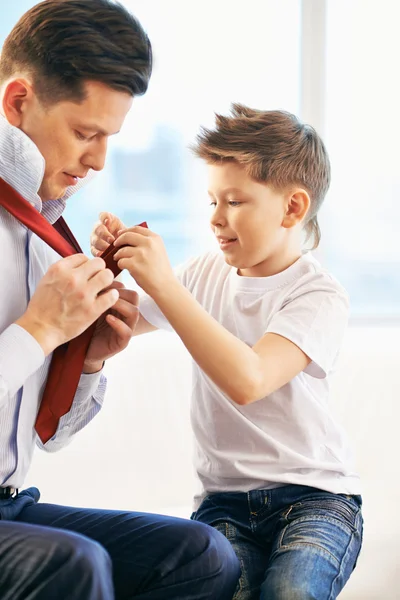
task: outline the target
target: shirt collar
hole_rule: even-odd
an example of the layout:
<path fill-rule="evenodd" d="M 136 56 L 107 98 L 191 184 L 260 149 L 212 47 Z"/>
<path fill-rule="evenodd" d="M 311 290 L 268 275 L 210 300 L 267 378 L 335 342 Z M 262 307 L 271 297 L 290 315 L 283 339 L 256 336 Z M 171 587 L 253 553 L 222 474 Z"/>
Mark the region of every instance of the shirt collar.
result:
<path fill-rule="evenodd" d="M 43 178 L 45 170 L 45 160 L 34 142 L 23 132 L 9 123 L 4 116 L 0 114 L 0 176 L 39 211 L 53 224 L 60 216 L 64 210 L 68 198 L 84 186 L 93 176 L 94 172 L 90 171 L 86 178 L 80 180 L 77 185 L 68 187 L 64 196 L 60 199 L 47 201 L 43 203 L 38 194 Z"/>

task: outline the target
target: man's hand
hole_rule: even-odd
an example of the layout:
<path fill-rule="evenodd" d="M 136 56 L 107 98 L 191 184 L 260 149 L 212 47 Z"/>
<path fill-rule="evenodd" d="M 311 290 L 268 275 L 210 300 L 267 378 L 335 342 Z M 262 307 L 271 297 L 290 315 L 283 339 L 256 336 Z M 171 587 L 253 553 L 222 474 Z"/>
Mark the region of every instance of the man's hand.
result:
<path fill-rule="evenodd" d="M 141 226 L 135 226 L 122 232 L 113 244 L 121 249 L 114 255 L 114 260 L 116 260 L 120 269 L 127 269 L 138 284 L 146 293 L 153 297 L 160 291 L 164 290 L 172 282 L 177 281 L 169 260 L 162 238 L 158 235 L 146 228 Z"/>
<path fill-rule="evenodd" d="M 119 299 L 109 312 L 101 316 L 97 323 L 96 328 L 89 347 L 83 369 L 84 373 L 91 373 L 100 370 L 104 361 L 125 349 L 131 338 L 139 318 L 139 312 L 138 308 L 139 298 L 138 294 L 132 290 L 127 290 L 122 283 L 115 281 L 111 286 L 119 291 Z"/>
<path fill-rule="evenodd" d="M 110 309 L 117 303 L 119 296 L 118 289 L 110 289 L 114 279 L 113 272 L 105 267 L 105 263 L 101 258 L 89 259 L 82 254 L 76 254 L 60 260 L 51 266 L 40 282 L 24 314 L 16 323 L 28 331 L 38 342 L 42 346 L 45 356 L 49 354 L 58 346 L 78 336 L 104 313 Z"/>
<path fill-rule="evenodd" d="M 107 212 L 101 212 L 99 216 L 99 221 L 96 222 L 90 238 L 91 252 L 93 256 L 98 256 L 108 248 L 115 240 L 118 236 L 118 232 L 123 229 L 125 229 L 125 226 L 120 219 L 111 213 Z"/>

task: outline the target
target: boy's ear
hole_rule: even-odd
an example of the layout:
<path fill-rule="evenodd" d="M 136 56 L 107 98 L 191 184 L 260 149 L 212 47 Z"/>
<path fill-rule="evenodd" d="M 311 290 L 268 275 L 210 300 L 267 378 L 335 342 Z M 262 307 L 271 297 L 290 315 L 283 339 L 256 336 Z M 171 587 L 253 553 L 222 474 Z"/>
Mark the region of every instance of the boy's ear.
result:
<path fill-rule="evenodd" d="M 309 195 L 304 189 L 297 189 L 289 194 L 286 207 L 286 211 L 282 223 L 282 227 L 287 228 L 291 228 L 302 222 L 305 218 L 309 210 L 311 202 Z"/>

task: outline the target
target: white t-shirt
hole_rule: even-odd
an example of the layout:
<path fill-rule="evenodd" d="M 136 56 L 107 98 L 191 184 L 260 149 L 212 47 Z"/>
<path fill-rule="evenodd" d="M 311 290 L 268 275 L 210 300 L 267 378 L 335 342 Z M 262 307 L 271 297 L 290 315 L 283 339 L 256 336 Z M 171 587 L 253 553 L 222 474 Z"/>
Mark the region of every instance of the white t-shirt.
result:
<path fill-rule="evenodd" d="M 305 370 L 286 385 L 263 399 L 244 406 L 236 404 L 216 386 L 194 362 L 191 418 L 195 439 L 195 467 L 203 489 L 195 498 L 195 510 L 205 495 L 215 492 L 272 488 L 287 484 L 307 485 L 335 493 L 360 494 L 359 476 L 352 470 L 352 457 L 346 436 L 331 414 L 329 408 L 329 378 L 334 368 L 348 320 L 348 297 L 343 288 L 310 254 L 305 254 L 287 270 L 273 276 L 256 278 L 239 276 L 236 269 L 226 264 L 222 255 L 210 253 L 187 262 L 176 270 L 177 277 L 208 313 L 233 334 L 251 347 L 266 333 L 278 334 L 294 342 L 312 361 Z M 152 299 L 145 294 L 140 300 L 140 311 L 148 322 L 161 329 L 172 329 Z"/>

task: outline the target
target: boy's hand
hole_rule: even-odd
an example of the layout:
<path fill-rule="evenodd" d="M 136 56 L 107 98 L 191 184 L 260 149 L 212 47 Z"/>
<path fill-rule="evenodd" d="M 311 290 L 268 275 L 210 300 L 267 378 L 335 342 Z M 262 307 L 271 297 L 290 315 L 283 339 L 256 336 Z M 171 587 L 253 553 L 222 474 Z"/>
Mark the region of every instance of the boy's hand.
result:
<path fill-rule="evenodd" d="M 120 230 L 125 229 L 125 226 L 121 220 L 110 212 L 101 212 L 99 216 L 99 221 L 96 222 L 90 238 L 91 252 L 93 256 L 98 256 L 109 247 L 109 245 L 113 243 L 117 237 Z"/>
<path fill-rule="evenodd" d="M 150 230 L 140 226 L 136 226 L 122 231 L 115 242 L 115 247 L 122 247 L 114 256 L 114 260 L 116 260 L 120 269 L 127 269 L 138 284 L 146 293 L 153 297 L 160 291 L 164 290 L 167 285 L 172 282 L 177 282 L 167 254 L 162 238 Z"/>

